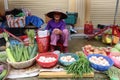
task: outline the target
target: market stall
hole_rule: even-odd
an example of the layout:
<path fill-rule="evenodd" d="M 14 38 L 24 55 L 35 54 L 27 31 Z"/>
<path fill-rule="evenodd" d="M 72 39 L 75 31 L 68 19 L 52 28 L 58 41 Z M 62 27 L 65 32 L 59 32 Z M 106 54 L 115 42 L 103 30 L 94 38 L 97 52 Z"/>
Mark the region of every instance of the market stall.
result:
<path fill-rule="evenodd" d="M 37 77 L 41 79 L 49 79 L 62 78 L 83 79 L 87 78 L 94 79 L 96 76 L 96 74 L 103 74 L 107 76 L 106 80 L 107 79 L 115 80 L 119 80 L 119 76 L 120 72 L 119 67 L 120 69 L 120 43 L 117 42 L 115 46 L 105 47 L 89 45 L 85 45 L 81 47 L 78 48 L 83 51 L 77 51 L 73 53 L 72 52 L 64 53 L 60 51 L 56 51 L 52 52 L 49 51 L 49 35 L 48 31 L 38 30 L 26 30 L 26 34 L 23 36 L 16 36 L 5 29 L 4 28 L 3 36 L 6 42 L 5 52 L 0 54 L 0 62 L 4 61 L 7 63 L 0 63 L 0 80 L 9 79 L 15 80 L 16 79 L 21 79 L 26 78 Z M 99 78 L 98 76 L 97 80 Z M 8 22 L 9 24 L 9 19 Z"/>
<path fill-rule="evenodd" d="M 111 66 L 112 68 L 113 64 L 119 68 L 119 53 L 120 47 L 119 49 L 120 44 L 117 44 L 113 47 L 98 47 L 90 45 L 86 45 L 82 47 L 83 51 L 79 51 L 75 53 L 63 53 L 58 51 L 50 52 L 45 49 L 44 51 L 44 46 L 41 45 L 45 44 L 47 43 L 41 43 L 40 41 L 41 46 L 38 46 L 37 47 L 35 38 L 33 36 L 37 35 L 33 33 L 35 33 L 34 30 L 28 30 L 27 32 L 27 36 L 29 36 L 24 38 L 29 38 L 29 40 L 25 40 L 23 39 L 22 38 L 23 42 L 11 42 L 11 41 L 8 34 L 7 33 L 3 33 L 4 37 L 7 42 L 10 42 L 11 45 L 7 45 L 6 52 L 8 59 L 7 57 L 7 62 L 12 66 L 9 73 L 8 78 L 12 79 L 29 77 L 38 76 L 38 78 L 78 78 L 94 78 L 95 76 L 96 71 L 100 73 L 107 74 L 107 73 L 110 74 Z M 43 34 L 42 37 L 47 35 L 48 37 L 48 34 Z M 118 74 L 120 72 L 114 72 L 114 74 Z M 113 74 L 110 76 L 108 75 L 110 78 L 114 76 Z M 41 35 L 38 36 L 41 37 Z M 111 54 L 114 53 L 114 55 Z M 20 44 L 23 43 L 25 44 Z M 116 64 L 114 63 L 117 62 Z M 17 71 L 17 75 L 16 73 Z M 37 50 L 38 49 L 40 50 Z M 40 52 L 41 51 L 43 52 Z M 30 54 L 32 55 L 29 55 Z M 106 71 L 108 72 L 105 72 Z"/>

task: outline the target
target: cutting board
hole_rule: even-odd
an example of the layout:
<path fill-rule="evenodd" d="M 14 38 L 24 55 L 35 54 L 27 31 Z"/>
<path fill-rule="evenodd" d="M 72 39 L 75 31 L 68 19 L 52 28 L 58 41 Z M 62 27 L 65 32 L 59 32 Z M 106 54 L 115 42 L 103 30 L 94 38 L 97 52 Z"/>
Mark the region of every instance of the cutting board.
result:
<path fill-rule="evenodd" d="M 72 78 L 73 76 L 73 74 L 68 74 L 64 71 L 59 71 L 61 72 L 40 72 L 39 74 L 39 78 Z M 83 77 L 94 77 L 94 73 L 92 72 L 90 73 L 84 74 Z"/>

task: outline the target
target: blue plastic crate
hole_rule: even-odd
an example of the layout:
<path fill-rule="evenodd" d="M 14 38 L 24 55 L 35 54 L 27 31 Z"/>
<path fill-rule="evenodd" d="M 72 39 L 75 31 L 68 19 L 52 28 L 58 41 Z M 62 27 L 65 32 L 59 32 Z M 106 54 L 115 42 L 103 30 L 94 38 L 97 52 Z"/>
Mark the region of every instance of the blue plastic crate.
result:
<path fill-rule="evenodd" d="M 67 24 L 71 24 L 72 25 L 76 24 L 77 19 L 78 15 L 78 13 L 67 13 L 69 12 L 66 13 L 68 17 L 65 19 L 65 23 Z"/>

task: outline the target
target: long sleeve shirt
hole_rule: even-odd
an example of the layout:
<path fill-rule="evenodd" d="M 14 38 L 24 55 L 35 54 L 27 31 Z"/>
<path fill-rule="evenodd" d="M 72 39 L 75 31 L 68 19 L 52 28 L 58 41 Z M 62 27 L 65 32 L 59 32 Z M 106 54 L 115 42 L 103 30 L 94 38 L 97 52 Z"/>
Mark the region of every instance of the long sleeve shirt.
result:
<path fill-rule="evenodd" d="M 57 29 L 64 30 L 66 26 L 65 22 L 62 20 L 58 21 L 60 22 L 55 22 L 54 20 L 50 20 L 47 25 L 46 30 L 50 30 L 52 33 L 53 29 Z"/>

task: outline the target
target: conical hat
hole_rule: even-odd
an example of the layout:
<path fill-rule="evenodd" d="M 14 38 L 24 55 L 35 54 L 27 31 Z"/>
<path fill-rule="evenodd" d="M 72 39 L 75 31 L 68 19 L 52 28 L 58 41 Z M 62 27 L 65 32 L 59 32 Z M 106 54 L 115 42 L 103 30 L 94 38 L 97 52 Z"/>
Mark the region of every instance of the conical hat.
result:
<path fill-rule="evenodd" d="M 61 19 L 63 19 L 67 18 L 67 17 L 66 13 L 63 12 L 59 9 L 55 9 L 55 10 L 48 12 L 46 15 L 51 18 L 54 18 L 54 14 L 56 13 L 60 13 L 61 15 Z"/>

